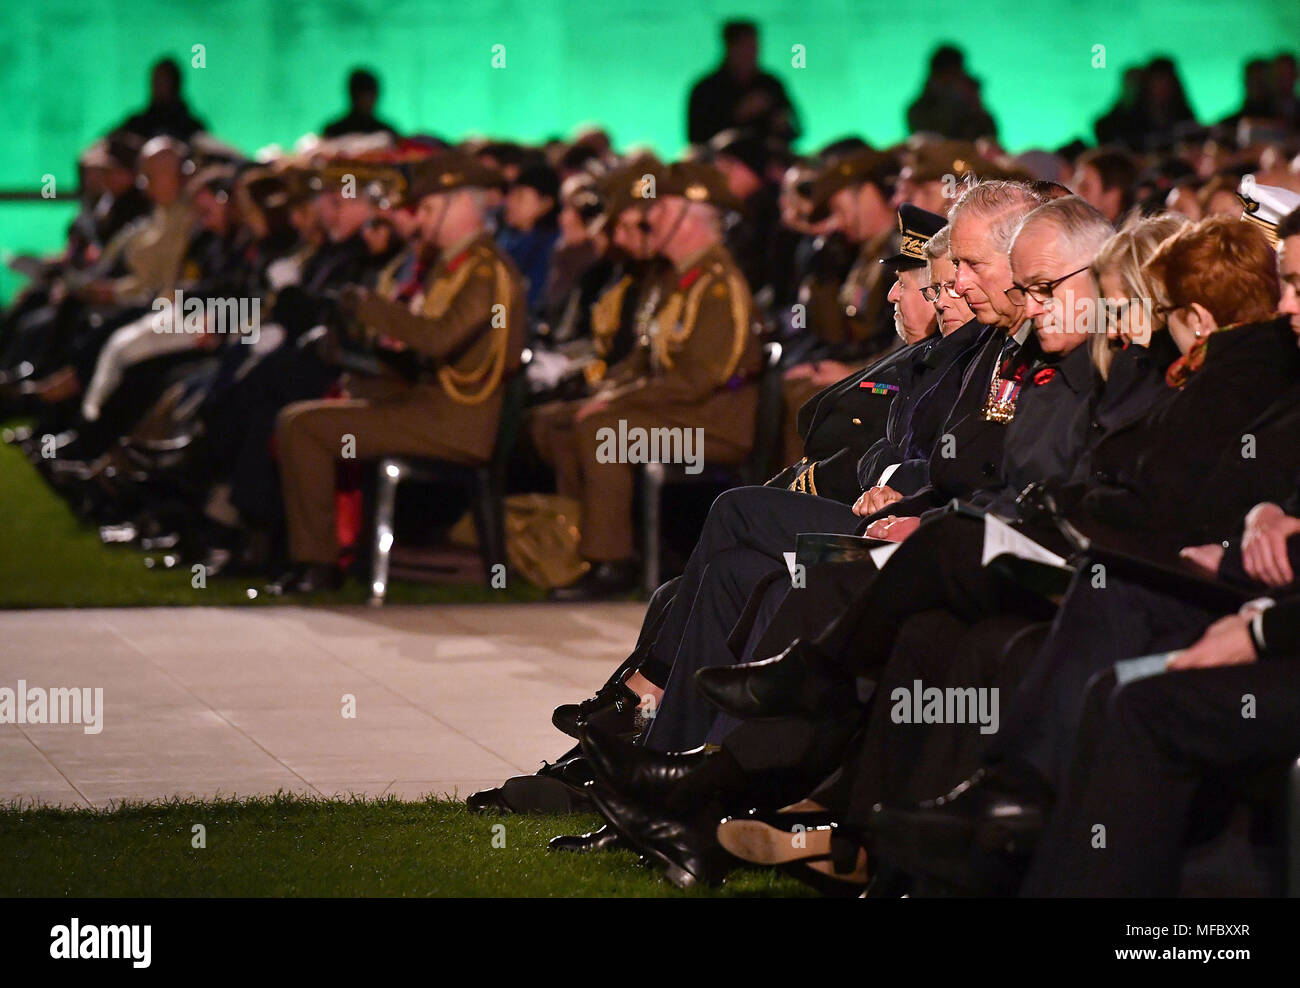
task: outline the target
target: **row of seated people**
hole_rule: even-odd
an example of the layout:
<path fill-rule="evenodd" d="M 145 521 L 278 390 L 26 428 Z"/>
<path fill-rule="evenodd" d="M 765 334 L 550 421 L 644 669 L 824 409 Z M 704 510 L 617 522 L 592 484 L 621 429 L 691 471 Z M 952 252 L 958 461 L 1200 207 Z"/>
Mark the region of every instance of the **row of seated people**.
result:
<path fill-rule="evenodd" d="M 792 407 L 896 340 L 876 259 L 897 237 L 886 202 L 897 159 L 841 141 L 815 169 L 793 169 L 781 229 L 799 245 L 797 315 L 774 329 L 771 286 L 733 261 L 755 237 L 739 193 L 753 177 L 726 163 L 751 146 L 739 137 L 667 168 L 650 155 L 600 157 L 577 145 L 555 163 L 565 182 L 558 193 L 536 175 L 541 167 L 493 145 L 455 151 L 410 141 L 358 153 L 344 142 L 259 165 L 214 161 L 164 135 L 139 146 L 121 132 L 93 148 L 83 161 L 90 196 L 62 257 L 49 264 L 2 318 L 3 395 L 7 409 L 37 418 L 26 445 L 33 461 L 82 513 L 102 523 L 105 539 L 165 547 L 216 574 L 286 570 L 273 586 L 304 591 L 339 582 L 331 473 L 347 436 L 362 461 L 390 452 L 476 461 L 486 456 L 496 431 L 502 385 L 527 343 L 536 413 L 528 431 L 538 455 L 554 467 L 559 491 L 590 507 L 582 548 L 590 573 L 570 593 L 571 598 L 624 592 L 633 580 L 630 511 L 609 508 L 630 495 L 630 471 L 592 470 L 590 432 L 639 414 L 648 425 L 704 429 L 711 462 L 734 463 L 750 452 L 758 340 L 776 331 L 785 342 L 787 404 Z M 526 233 L 552 213 L 562 230 L 542 293 L 518 269 L 533 270 Z M 442 296 L 488 285 L 459 271 L 459 255 L 470 246 L 485 275 L 491 266 L 511 288 L 464 295 L 463 306 L 443 306 Z M 505 305 L 509 356 L 499 361 L 490 313 Z M 287 410 L 328 394 L 353 402 Z M 414 324 L 383 301 L 396 302 L 423 320 Z M 793 414 L 784 448 L 800 447 Z M 852 196 L 831 164 L 848 167 Z M 375 351 L 380 362 L 359 360 L 357 346 Z M 456 426 L 434 436 L 430 418 Z M 188 315 L 177 292 L 201 310 Z"/>
<path fill-rule="evenodd" d="M 768 460 L 802 464 L 784 483 L 838 500 L 859 495 L 855 464 L 886 424 L 894 385 L 861 390 L 848 383 L 805 442 L 812 397 L 902 346 L 881 261 L 900 249 L 896 209 L 905 204 L 940 212 L 976 180 L 1057 176 L 1115 222 L 1130 212 L 1191 211 L 1173 177 L 1190 169 L 1220 184 L 1246 167 L 1273 181 L 1282 149 L 1254 142 L 1232 151 L 1189 148 L 1159 161 L 1101 148 L 1067 159 L 1028 153 L 1015 158 L 966 142 L 920 137 L 879 152 L 849 137 L 803 160 L 744 130 L 721 133 L 668 168 L 648 154 L 614 155 L 597 131 L 542 149 L 501 142 L 398 139 L 389 133 L 339 140 L 255 164 L 196 133 L 190 146 L 164 135 L 147 141 L 124 129 L 95 144 L 81 160 L 85 201 L 61 258 L 38 265 L 33 283 L 0 316 L 0 408 L 36 420 L 24 444 L 34 464 L 107 541 L 136 541 L 219 576 L 271 576 L 273 591 L 306 591 L 339 584 L 353 555 L 339 540 L 355 536 L 355 499 L 336 497 L 338 461 L 398 454 L 480 463 L 498 432 L 504 386 L 527 347 L 531 411 L 517 486 L 553 482 L 581 522 L 577 558 L 551 574 L 556 598 L 575 600 L 623 596 L 640 581 L 631 509 L 634 473 L 629 464 L 601 462 L 595 437 L 618 425 L 700 431 L 706 464 L 732 468 L 751 457 L 760 341 L 781 341 L 785 430 Z M 490 323 L 497 304 L 510 326 L 504 336 Z M 462 252 L 483 275 L 466 280 Z M 463 305 L 442 305 L 446 295 L 464 291 Z M 186 314 L 177 291 L 204 311 Z M 328 396 L 335 404 L 290 409 Z"/>
<path fill-rule="evenodd" d="M 710 463 L 736 463 L 751 451 L 760 343 L 772 324 L 727 245 L 741 208 L 722 168 L 695 158 L 666 165 L 648 154 L 619 159 L 582 157 L 560 191 L 545 196 L 529 165 L 509 173 L 495 164 L 491 146 L 476 153 L 409 142 L 362 150 L 343 142 L 263 164 L 205 161 L 172 137 L 156 137 L 138 147 L 118 133 L 86 158 L 100 195 L 76 221 L 66 254 L 47 264 L 0 320 L 5 411 L 33 416 L 36 425 L 20 437 L 33 463 L 109 541 L 138 541 L 207 567 L 208 575 L 278 572 L 272 590 L 304 592 L 339 582 L 335 461 L 401 454 L 476 464 L 492 455 L 506 385 L 529 348 L 533 413 L 528 431 L 538 455 L 554 468 L 559 491 L 587 507 L 582 545 L 589 575 L 569 592 L 576 597 L 627 590 L 632 574 L 631 463 L 597 464 L 593 435 L 614 423 L 702 429 Z M 891 345 L 884 282 L 860 257 L 850 265 L 808 263 L 802 291 L 816 313 L 785 336 L 801 357 L 786 370 L 793 392 L 816 390 L 848 366 L 828 355 L 859 360 Z M 565 231 L 537 306 L 515 255 L 519 233 L 553 210 Z M 801 193 L 802 213 L 829 212 L 830 164 Z M 852 165 L 880 170 L 887 157 L 868 152 Z M 812 229 L 800 234 L 822 252 L 836 253 Z M 870 321 L 857 309 L 874 292 Z"/>
<path fill-rule="evenodd" d="M 719 883 L 739 865 L 778 866 L 828 894 L 1167 895 L 1177 893 L 1188 844 L 1216 833 L 1243 790 L 1264 789 L 1261 818 L 1276 824 L 1284 774 L 1300 752 L 1300 196 L 1265 186 L 1237 217 L 1134 216 L 1117 231 L 1102 213 L 1067 190 L 994 180 L 972 186 L 944 216 L 902 208 L 903 252 L 888 260 L 898 321 L 913 342 L 860 377 L 894 389 L 885 428 L 857 465 L 859 494 L 838 500 L 773 485 L 729 490 L 715 502 L 685 573 L 653 595 L 635 650 L 591 699 L 555 709 L 552 722 L 576 743 L 553 764 L 468 798 L 479 812 L 597 811 L 605 822 L 594 832 L 552 840 L 559 853 L 633 849 L 682 886 Z M 811 428 L 839 396 L 829 388 L 803 422 Z"/>

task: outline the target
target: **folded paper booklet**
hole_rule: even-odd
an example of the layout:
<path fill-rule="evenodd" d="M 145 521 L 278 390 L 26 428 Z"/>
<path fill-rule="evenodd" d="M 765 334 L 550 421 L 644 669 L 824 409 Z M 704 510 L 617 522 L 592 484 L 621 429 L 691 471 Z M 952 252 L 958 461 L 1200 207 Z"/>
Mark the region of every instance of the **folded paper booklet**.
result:
<path fill-rule="evenodd" d="M 1170 661 L 1181 653 L 1180 651 L 1171 651 L 1153 655 L 1124 660 L 1115 663 L 1115 670 L 1117 685 L 1123 685 L 1130 682 L 1166 672 Z"/>
<path fill-rule="evenodd" d="M 1062 568 L 1067 566 L 1066 560 L 1025 536 L 992 514 L 987 514 L 983 516 L 985 520 L 982 565 L 986 566 L 994 559 L 1003 555 L 1008 555 L 1034 562 Z"/>
<path fill-rule="evenodd" d="M 874 559 L 874 551 L 879 548 L 896 544 L 861 536 L 832 533 L 800 533 L 796 539 L 796 561 L 806 566 L 830 563 L 844 563 L 874 561 L 880 566 L 880 561 Z"/>

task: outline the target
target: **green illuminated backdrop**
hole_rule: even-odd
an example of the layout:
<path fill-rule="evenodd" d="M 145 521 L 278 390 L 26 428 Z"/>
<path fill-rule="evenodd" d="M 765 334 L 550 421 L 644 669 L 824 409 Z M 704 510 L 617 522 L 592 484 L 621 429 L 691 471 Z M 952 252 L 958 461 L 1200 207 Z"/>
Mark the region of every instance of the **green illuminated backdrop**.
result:
<path fill-rule="evenodd" d="M 376 67 L 385 86 L 379 112 L 401 129 L 432 131 L 453 139 L 473 132 L 537 140 L 595 120 L 608 126 L 618 144 L 645 142 L 670 155 L 684 143 L 684 105 L 689 84 L 719 58 L 718 24 L 741 13 L 762 24 L 763 63 L 785 81 L 805 124 L 805 149 L 850 132 L 884 144 L 904 136 L 904 111 L 921 87 L 928 52 L 942 40 L 960 44 L 1012 151 L 1090 137 L 1090 122 L 1113 102 L 1124 67 L 1163 52 L 1177 59 L 1194 108 L 1202 120 L 1218 119 L 1239 105 L 1241 68 L 1248 56 L 1300 48 L 1300 4 L 1291 0 L 1024 0 L 768 0 L 649 3 L 642 0 L 320 0 L 0 0 L 0 90 L 5 96 L 0 154 L 0 189 L 35 189 L 46 172 L 70 189 L 75 156 L 85 144 L 144 102 L 146 67 L 164 53 L 183 61 L 188 101 L 217 133 L 248 152 L 273 141 L 285 145 L 342 111 L 344 73 L 356 63 Z M 0 247 L 50 246 L 66 218 L 40 205 L 0 213 Z M 194 44 L 205 45 L 206 68 L 189 68 Z M 791 47 L 804 45 L 806 68 L 791 68 Z M 491 67 L 492 46 L 505 45 L 505 68 Z M 1093 68 L 1094 45 L 1105 45 L 1106 68 Z"/>

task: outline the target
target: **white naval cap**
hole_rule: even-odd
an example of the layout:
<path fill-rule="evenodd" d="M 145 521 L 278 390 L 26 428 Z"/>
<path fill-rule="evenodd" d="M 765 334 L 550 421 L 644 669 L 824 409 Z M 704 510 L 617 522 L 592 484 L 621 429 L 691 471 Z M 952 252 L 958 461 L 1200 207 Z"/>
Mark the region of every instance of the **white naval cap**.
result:
<path fill-rule="evenodd" d="M 1242 218 L 1262 227 L 1273 244 L 1277 244 L 1276 228 L 1280 221 L 1290 213 L 1300 207 L 1300 194 L 1285 188 L 1257 184 L 1252 175 L 1246 175 L 1243 179 L 1237 193 L 1244 206 Z"/>

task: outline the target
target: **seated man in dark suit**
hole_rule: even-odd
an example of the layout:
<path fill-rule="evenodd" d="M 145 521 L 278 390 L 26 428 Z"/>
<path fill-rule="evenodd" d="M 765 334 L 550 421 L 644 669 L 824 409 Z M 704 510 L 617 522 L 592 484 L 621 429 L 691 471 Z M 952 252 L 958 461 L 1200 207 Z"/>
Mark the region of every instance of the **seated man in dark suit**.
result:
<path fill-rule="evenodd" d="M 1192 803 L 1205 784 L 1221 787 L 1224 778 L 1240 780 L 1264 767 L 1284 768 L 1300 755 L 1300 598 L 1293 593 L 1264 610 L 1250 605 L 1213 623 L 1196 642 L 1170 660 L 1168 674 L 1139 679 L 1117 687 L 1111 674 L 1097 679 L 1090 691 L 1089 704 L 1096 716 L 1085 720 L 1073 770 L 1052 812 L 1020 894 L 1032 896 L 1171 896 L 1178 892 L 1182 856 L 1193 822 Z M 1292 554 L 1300 564 L 1300 540 L 1292 539 Z M 1291 532 L 1300 532 L 1300 519 L 1289 518 Z"/>
<path fill-rule="evenodd" d="M 1032 677 L 1015 699 L 1009 729 L 976 775 L 948 797 L 909 808 L 879 806 L 873 818 L 874 846 L 896 866 L 969 892 L 1014 892 L 1020 882 L 1023 895 L 1176 895 L 1182 853 L 1191 822 L 1188 807 L 1202 784 L 1234 769 L 1236 776 L 1300 755 L 1300 580 L 1300 491 L 1284 507 L 1264 502 L 1249 513 L 1241 539 L 1220 555 L 1213 582 L 1203 586 L 1154 570 L 1105 594 L 1133 616 L 1125 630 L 1094 609 L 1089 618 L 1100 634 L 1080 640 L 1053 676 Z M 1026 706 L 1049 722 L 1050 745 L 1024 727 Z M 1113 659 L 1147 652 L 1157 653 L 1130 663 Z M 1234 608 L 1232 601 L 1267 593 Z M 1101 638 L 1119 641 L 1113 649 L 1102 647 Z"/>

